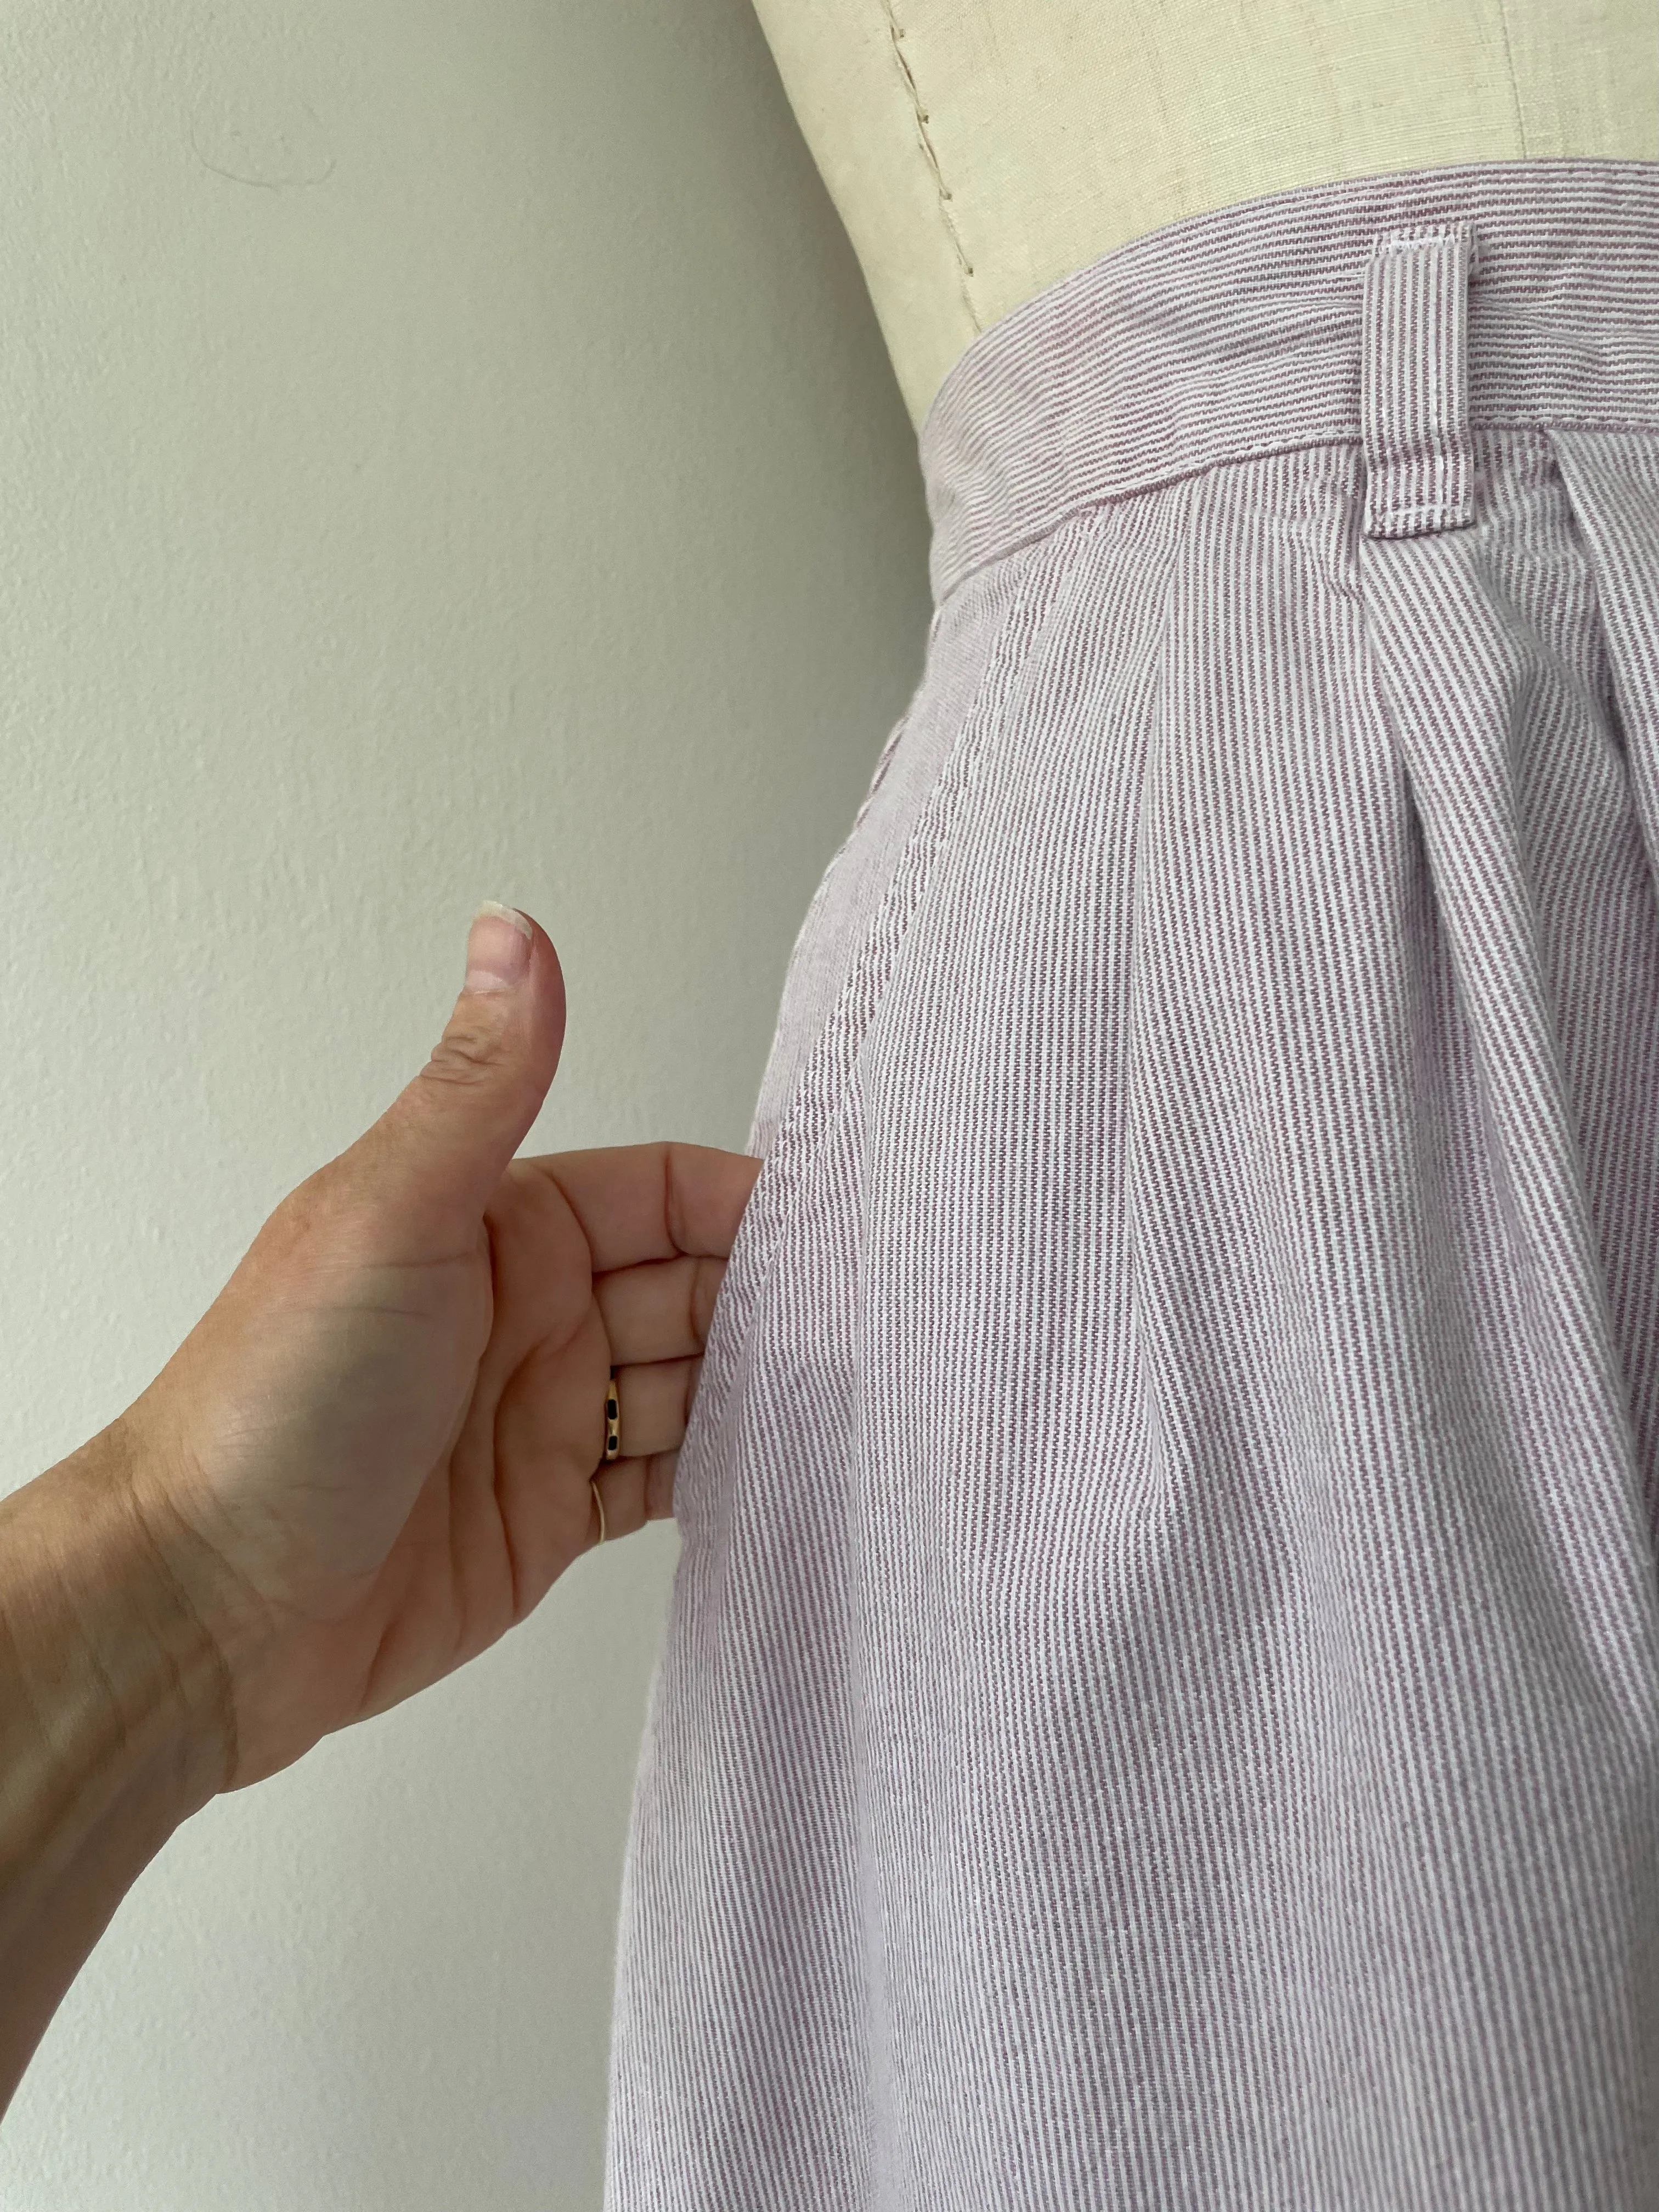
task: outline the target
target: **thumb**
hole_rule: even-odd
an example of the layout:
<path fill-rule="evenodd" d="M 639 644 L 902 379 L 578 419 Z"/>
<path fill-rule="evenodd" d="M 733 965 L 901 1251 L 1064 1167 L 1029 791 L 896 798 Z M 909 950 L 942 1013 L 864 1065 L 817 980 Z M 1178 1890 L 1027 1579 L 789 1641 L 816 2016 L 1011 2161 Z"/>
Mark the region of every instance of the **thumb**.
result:
<path fill-rule="evenodd" d="M 566 997 L 556 952 L 541 927 L 517 910 L 489 902 L 480 908 L 469 929 L 465 981 L 442 1036 L 426 1065 L 369 1133 L 381 1173 L 390 1172 L 398 1203 L 412 1207 L 435 1231 L 452 1223 L 463 1236 L 473 1227 L 543 1104 L 558 1063 L 564 1030 Z"/>

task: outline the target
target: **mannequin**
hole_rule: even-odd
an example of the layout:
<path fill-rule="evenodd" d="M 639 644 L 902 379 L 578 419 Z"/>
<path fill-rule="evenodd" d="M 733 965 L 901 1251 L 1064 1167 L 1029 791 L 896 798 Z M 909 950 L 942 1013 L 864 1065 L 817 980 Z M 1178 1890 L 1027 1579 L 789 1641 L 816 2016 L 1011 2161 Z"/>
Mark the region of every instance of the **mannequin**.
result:
<path fill-rule="evenodd" d="M 1127 240 L 1191 215 L 1294 186 L 1456 162 L 1593 155 L 1659 158 L 1659 38 L 1650 0 L 756 0 L 793 110 L 859 255 L 912 419 L 919 426 L 945 375 L 972 339 L 1017 306 Z"/>

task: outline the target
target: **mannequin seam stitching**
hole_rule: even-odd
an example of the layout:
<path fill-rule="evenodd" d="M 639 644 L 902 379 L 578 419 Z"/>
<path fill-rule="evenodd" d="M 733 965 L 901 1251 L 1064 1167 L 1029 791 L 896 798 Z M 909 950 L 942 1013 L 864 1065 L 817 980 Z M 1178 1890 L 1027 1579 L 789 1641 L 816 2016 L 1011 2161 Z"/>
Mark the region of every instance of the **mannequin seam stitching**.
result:
<path fill-rule="evenodd" d="M 1508 0 L 1497 0 L 1497 9 L 1504 50 L 1504 57 L 1516 124 L 1521 158 L 1529 158 L 1525 117 L 1522 107 L 1510 24 Z"/>
<path fill-rule="evenodd" d="M 969 293 L 968 281 L 975 274 L 949 207 L 953 196 L 945 185 L 938 156 L 928 130 L 929 118 L 902 46 L 906 34 L 899 24 L 893 0 L 881 0 L 890 36 L 890 48 L 908 95 L 918 139 L 933 175 L 941 219 L 957 265 L 960 293 L 973 331 L 977 335 L 982 327 Z"/>

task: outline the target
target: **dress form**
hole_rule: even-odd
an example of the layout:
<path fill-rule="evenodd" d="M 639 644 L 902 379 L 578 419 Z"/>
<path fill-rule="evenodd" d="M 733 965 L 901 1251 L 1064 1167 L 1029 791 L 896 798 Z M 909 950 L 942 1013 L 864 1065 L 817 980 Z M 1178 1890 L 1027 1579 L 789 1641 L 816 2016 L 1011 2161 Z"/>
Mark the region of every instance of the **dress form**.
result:
<path fill-rule="evenodd" d="M 1279 190 L 1349 177 L 1471 161 L 1594 155 L 1659 159 L 1659 30 L 1650 0 L 755 0 L 793 107 L 860 258 L 911 417 L 919 426 L 942 380 L 972 338 L 1013 308 L 1119 244 L 1185 216 Z"/>

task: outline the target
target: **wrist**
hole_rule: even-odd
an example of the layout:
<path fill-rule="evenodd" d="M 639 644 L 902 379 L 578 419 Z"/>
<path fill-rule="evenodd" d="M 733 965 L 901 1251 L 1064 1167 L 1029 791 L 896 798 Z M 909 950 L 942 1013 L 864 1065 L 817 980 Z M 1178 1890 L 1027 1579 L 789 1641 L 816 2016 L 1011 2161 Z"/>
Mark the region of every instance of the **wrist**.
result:
<path fill-rule="evenodd" d="M 41 1780 L 84 1803 L 141 1787 L 154 1818 L 177 1825 L 217 1792 L 234 1763 L 234 1711 L 223 1658 L 155 1546 L 134 1502 L 130 1439 L 119 1422 L 0 1504 L 0 1660 L 14 1696 L 8 1701 L 30 1738 Z"/>
<path fill-rule="evenodd" d="M 0 2109 L 2 2112 L 55 2008 L 128 1889 L 174 1830 L 222 1786 L 234 1753 L 223 1666 L 155 1555 L 131 1499 L 126 1442 L 118 1426 L 0 1504 Z"/>

